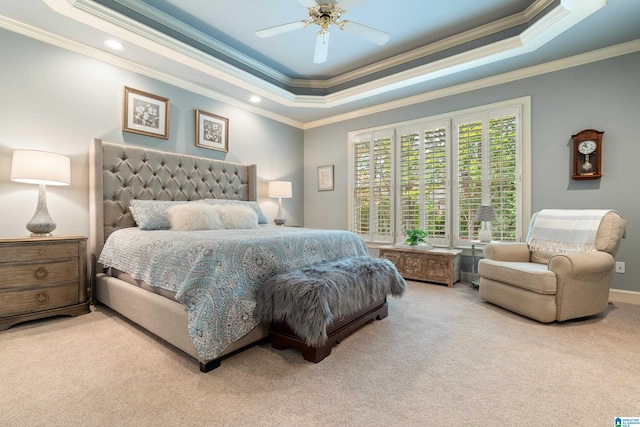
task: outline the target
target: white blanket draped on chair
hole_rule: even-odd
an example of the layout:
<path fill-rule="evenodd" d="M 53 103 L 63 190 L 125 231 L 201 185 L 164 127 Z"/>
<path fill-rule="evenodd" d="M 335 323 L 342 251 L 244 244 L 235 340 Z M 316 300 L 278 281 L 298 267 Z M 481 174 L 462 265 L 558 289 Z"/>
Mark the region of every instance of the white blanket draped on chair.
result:
<path fill-rule="evenodd" d="M 545 209 L 540 211 L 534 219 L 527 241 L 531 251 L 545 251 L 566 253 L 572 252 L 595 251 L 595 243 L 597 232 L 603 217 L 612 210 L 588 209 L 578 210 L 556 209 Z"/>

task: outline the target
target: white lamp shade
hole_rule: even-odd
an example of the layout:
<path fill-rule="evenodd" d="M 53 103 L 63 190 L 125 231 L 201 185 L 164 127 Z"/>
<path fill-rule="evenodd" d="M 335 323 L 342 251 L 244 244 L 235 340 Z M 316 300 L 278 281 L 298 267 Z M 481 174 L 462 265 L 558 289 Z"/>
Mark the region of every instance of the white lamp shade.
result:
<path fill-rule="evenodd" d="M 292 183 L 287 181 L 270 181 L 268 187 L 268 197 L 273 198 L 292 198 Z"/>
<path fill-rule="evenodd" d="M 11 180 L 18 182 L 33 184 L 58 185 L 70 185 L 70 159 L 63 155 L 48 152 L 33 150 L 15 150 L 13 154 L 11 172 Z"/>

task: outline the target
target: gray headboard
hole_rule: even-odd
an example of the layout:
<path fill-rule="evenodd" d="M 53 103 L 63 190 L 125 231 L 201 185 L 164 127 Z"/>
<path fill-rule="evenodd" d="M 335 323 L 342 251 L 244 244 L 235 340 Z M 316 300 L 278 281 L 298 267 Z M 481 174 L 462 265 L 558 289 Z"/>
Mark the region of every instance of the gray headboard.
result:
<path fill-rule="evenodd" d="M 90 149 L 90 242 L 92 262 L 94 266 L 106 238 L 117 229 L 136 226 L 129 210 L 129 204 L 132 199 L 157 200 L 196 200 L 208 198 L 244 200 L 256 201 L 257 195 L 257 174 L 255 165 L 247 165 L 181 154 L 159 151 L 141 147 L 103 142 L 99 139 L 93 139 Z"/>

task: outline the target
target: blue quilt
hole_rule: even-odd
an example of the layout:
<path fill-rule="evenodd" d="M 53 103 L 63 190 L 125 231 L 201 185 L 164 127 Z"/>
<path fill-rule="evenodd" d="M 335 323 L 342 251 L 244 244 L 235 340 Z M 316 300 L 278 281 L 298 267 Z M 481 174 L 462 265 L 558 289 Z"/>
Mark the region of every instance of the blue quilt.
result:
<path fill-rule="evenodd" d="M 264 281 L 274 275 L 320 262 L 340 259 L 346 257 L 368 255 L 366 245 L 360 237 L 350 232 L 337 230 L 320 230 L 266 225 L 256 229 L 234 229 L 184 232 L 165 230 L 144 231 L 137 228 L 125 228 L 112 233 L 106 242 L 98 261 L 106 267 L 113 267 L 153 286 L 176 292 L 176 300 L 187 308 L 189 317 L 189 332 L 200 357 L 205 360 L 215 359 L 230 344 L 245 335 L 258 324 L 255 318 L 256 292 Z"/>

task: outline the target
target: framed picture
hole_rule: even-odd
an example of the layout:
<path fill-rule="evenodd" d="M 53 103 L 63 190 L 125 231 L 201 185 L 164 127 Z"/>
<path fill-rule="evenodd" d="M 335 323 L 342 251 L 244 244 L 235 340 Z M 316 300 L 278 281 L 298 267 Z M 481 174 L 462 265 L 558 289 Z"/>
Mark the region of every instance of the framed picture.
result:
<path fill-rule="evenodd" d="M 168 139 L 169 135 L 168 125 L 169 121 L 169 99 L 131 88 L 125 86 L 124 100 L 123 131 L 130 132 L 164 139 Z"/>
<path fill-rule="evenodd" d="M 228 143 L 229 121 L 228 119 L 211 113 L 196 109 L 196 146 L 225 152 L 228 152 Z"/>
<path fill-rule="evenodd" d="M 334 190 L 334 165 L 327 165 L 318 167 L 318 191 L 330 191 Z"/>

